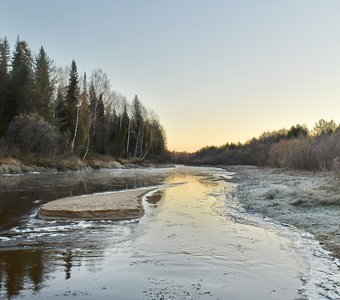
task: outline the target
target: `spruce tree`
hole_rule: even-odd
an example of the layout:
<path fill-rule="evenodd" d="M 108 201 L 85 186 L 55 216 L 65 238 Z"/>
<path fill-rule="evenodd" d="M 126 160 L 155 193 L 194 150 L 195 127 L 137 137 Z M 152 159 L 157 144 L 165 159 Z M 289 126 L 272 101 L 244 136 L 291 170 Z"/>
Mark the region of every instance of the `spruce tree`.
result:
<path fill-rule="evenodd" d="M 137 95 L 136 94 L 132 103 L 132 125 L 131 129 L 132 129 L 131 141 L 131 145 L 134 156 L 137 157 L 140 153 L 140 143 L 142 135 L 143 123 L 143 117 L 142 113 L 143 111 L 143 107 Z"/>
<path fill-rule="evenodd" d="M 20 113 L 25 113 L 34 112 L 33 97 L 33 60 L 31 52 L 26 41 L 22 41 L 18 38 L 12 60 L 12 64 L 10 88 L 10 98 L 5 107 L 7 112 L 9 121 L 11 121 L 14 116 Z"/>
<path fill-rule="evenodd" d="M 126 144 L 127 146 L 128 133 L 130 121 L 127 110 L 127 105 L 128 104 L 124 103 L 124 109 L 120 119 L 118 139 L 117 146 L 118 144 L 118 151 L 117 155 L 121 157 L 123 157 L 127 156 L 128 150 Z"/>
<path fill-rule="evenodd" d="M 34 78 L 34 110 L 47 121 L 51 123 L 53 119 L 53 101 L 54 85 L 55 81 L 53 77 L 54 69 L 52 65 L 53 64 L 51 60 L 47 55 L 43 47 L 41 47 L 38 54 L 35 59 Z"/>
<path fill-rule="evenodd" d="M 9 85 L 10 79 L 9 75 L 10 55 L 10 49 L 9 44 L 6 37 L 4 39 L 0 39 L 0 139 L 5 133 L 8 125 L 7 114 L 5 110 L 5 105 L 9 98 Z"/>
<path fill-rule="evenodd" d="M 96 124 L 94 141 L 95 151 L 100 154 L 106 154 L 107 144 L 107 132 L 106 128 L 104 103 L 103 102 L 102 94 L 100 94 L 97 105 L 96 114 Z"/>
<path fill-rule="evenodd" d="M 54 123 L 57 128 L 59 128 L 60 132 L 63 133 L 67 132 L 68 126 L 68 121 L 67 108 L 66 101 L 63 94 L 63 88 L 59 86 L 57 92 L 56 108 L 55 117 L 55 121 Z"/>
<path fill-rule="evenodd" d="M 69 83 L 67 87 L 66 98 L 67 117 L 68 127 L 71 136 L 75 135 L 74 134 L 76 122 L 77 114 L 77 107 L 80 103 L 79 102 L 79 80 L 77 70 L 77 66 L 74 60 L 73 59 L 71 66 L 71 68 L 69 78 Z"/>
<path fill-rule="evenodd" d="M 82 90 L 80 96 L 80 101 L 81 101 L 79 121 L 77 138 L 76 141 L 76 147 L 77 152 L 82 154 L 83 155 L 88 151 L 87 147 L 89 142 L 90 135 L 90 131 L 92 120 L 92 115 L 90 110 L 89 101 L 89 95 L 87 91 L 87 88 L 86 73 L 84 73 L 82 88 Z"/>

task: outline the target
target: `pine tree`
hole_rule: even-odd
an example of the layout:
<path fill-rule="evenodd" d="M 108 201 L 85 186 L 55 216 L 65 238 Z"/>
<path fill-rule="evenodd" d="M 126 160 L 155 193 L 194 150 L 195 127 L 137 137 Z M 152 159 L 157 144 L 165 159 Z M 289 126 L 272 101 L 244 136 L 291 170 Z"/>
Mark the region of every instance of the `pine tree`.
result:
<path fill-rule="evenodd" d="M 67 132 L 68 126 L 68 120 L 67 109 L 66 100 L 63 94 L 63 88 L 59 85 L 57 92 L 56 108 L 55 117 L 55 122 L 54 122 L 56 127 L 59 128 L 60 132 L 63 133 Z"/>
<path fill-rule="evenodd" d="M 67 87 L 66 98 L 67 117 L 68 127 L 71 136 L 73 137 L 75 131 L 77 115 L 77 107 L 80 105 L 79 100 L 79 82 L 77 70 L 77 66 L 74 60 L 73 59 L 71 66 L 70 74 L 69 79 L 69 83 Z"/>
<path fill-rule="evenodd" d="M 131 145 L 134 157 L 135 156 L 136 157 L 139 155 L 140 151 L 140 143 L 142 134 L 143 118 L 142 111 L 143 113 L 143 108 L 141 103 L 136 94 L 132 103 L 132 119 L 131 128 L 132 132 L 131 137 Z"/>
<path fill-rule="evenodd" d="M 95 152 L 102 154 L 106 154 L 107 146 L 107 132 L 106 128 L 104 103 L 103 102 L 102 94 L 100 94 L 98 101 L 96 113 L 96 129 L 94 139 Z"/>
<path fill-rule="evenodd" d="M 32 78 L 33 70 L 33 59 L 30 50 L 26 41 L 22 41 L 18 38 L 12 60 L 12 69 L 10 73 L 10 99 L 6 102 L 5 109 L 10 122 L 14 116 L 20 113 L 26 113 L 33 112 L 33 82 Z"/>
<path fill-rule="evenodd" d="M 0 39 L 0 139 L 4 135 L 7 129 L 8 123 L 7 114 L 5 110 L 5 105 L 9 98 L 9 85 L 10 79 L 9 75 L 10 53 L 10 49 L 9 44 L 6 37 L 4 39 Z"/>
<path fill-rule="evenodd" d="M 36 112 L 46 120 L 52 123 L 53 117 L 53 106 L 54 80 L 53 76 L 54 70 L 52 61 L 47 55 L 43 47 L 41 47 L 38 54 L 35 59 L 34 78 L 34 111 Z"/>
<path fill-rule="evenodd" d="M 115 151 L 115 155 L 119 157 L 127 157 L 129 152 L 128 147 L 129 149 L 129 140 L 128 142 L 129 134 L 128 130 L 129 132 L 130 119 L 128 113 L 127 107 L 127 103 L 125 102 L 123 107 L 123 111 L 119 116 L 118 120 L 117 121 L 117 128 L 116 141 L 114 147 Z"/>
<path fill-rule="evenodd" d="M 90 134 L 90 130 L 92 122 L 92 116 L 89 105 L 89 96 L 87 90 L 86 72 L 84 74 L 82 88 L 82 93 L 81 91 L 80 97 L 81 105 L 79 109 L 79 122 L 76 143 L 77 152 L 82 154 L 83 155 L 88 151 L 87 147 L 89 142 Z"/>
<path fill-rule="evenodd" d="M 93 81 L 91 81 L 89 90 L 90 108 L 93 117 L 92 128 L 92 135 L 94 138 L 96 131 L 96 123 L 97 105 L 98 100 L 97 98 L 96 91 L 94 86 Z"/>

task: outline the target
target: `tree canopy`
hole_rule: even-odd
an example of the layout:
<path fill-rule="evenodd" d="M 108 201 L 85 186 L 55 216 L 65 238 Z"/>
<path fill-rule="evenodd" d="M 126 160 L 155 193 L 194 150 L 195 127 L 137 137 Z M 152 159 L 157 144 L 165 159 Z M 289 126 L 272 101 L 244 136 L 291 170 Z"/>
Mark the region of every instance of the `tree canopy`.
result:
<path fill-rule="evenodd" d="M 34 58 L 27 42 L 18 38 L 12 55 L 7 38 L 2 38 L 0 42 L 0 136 L 6 139 L 12 147 L 20 148 L 20 151 L 31 151 L 38 148 L 31 145 L 39 145 L 39 154 L 46 148 L 46 154 L 50 154 L 51 145 L 42 146 L 44 141 L 53 140 L 53 154 L 57 153 L 54 146 L 59 145 L 59 153 L 74 153 L 83 158 L 89 153 L 95 153 L 117 157 L 138 159 L 142 160 L 146 157 L 156 157 L 161 155 L 166 151 L 165 133 L 157 118 L 144 107 L 136 94 L 131 104 L 118 92 L 112 90 L 109 76 L 101 69 L 92 70 L 88 84 L 86 73 L 80 80 L 77 63 L 73 59 L 69 67 L 61 68 L 56 66 L 43 47 L 39 49 L 38 53 Z M 17 144 L 12 134 L 23 128 L 25 128 L 26 136 L 29 140 L 20 135 L 16 135 L 26 143 Z M 24 145 L 30 145 L 26 150 Z M 35 143 L 34 138 L 40 140 Z"/>

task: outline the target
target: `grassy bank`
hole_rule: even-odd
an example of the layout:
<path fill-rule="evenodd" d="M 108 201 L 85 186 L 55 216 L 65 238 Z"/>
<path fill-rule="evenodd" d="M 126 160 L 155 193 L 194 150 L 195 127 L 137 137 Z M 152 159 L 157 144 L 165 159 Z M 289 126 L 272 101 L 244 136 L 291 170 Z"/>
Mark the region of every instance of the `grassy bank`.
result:
<path fill-rule="evenodd" d="M 16 157 L 10 156 L 0 157 L 0 174 L 19 174 L 37 172 L 57 172 L 81 170 L 88 170 L 104 168 L 112 169 L 145 167 L 158 166 L 154 163 L 149 161 L 140 162 L 135 159 L 115 159 L 109 156 L 104 156 L 96 155 L 90 156 L 86 159 L 82 160 L 76 156 L 54 157 L 47 157 L 29 156 Z"/>

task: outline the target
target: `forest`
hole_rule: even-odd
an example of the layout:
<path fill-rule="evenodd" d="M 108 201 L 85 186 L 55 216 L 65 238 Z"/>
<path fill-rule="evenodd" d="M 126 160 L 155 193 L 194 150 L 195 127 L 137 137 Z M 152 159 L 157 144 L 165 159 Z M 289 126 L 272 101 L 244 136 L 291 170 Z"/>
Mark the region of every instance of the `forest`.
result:
<path fill-rule="evenodd" d="M 111 88 L 111 84 L 108 76 L 102 69 L 93 70 L 88 78 L 86 72 L 79 74 L 77 65 L 74 59 L 68 67 L 59 67 L 48 55 L 42 46 L 34 56 L 28 43 L 18 37 L 12 54 L 7 37 L 0 39 L 0 156 L 3 160 L 7 157 L 17 158 L 34 157 L 38 159 L 45 157 L 51 158 L 62 157 L 76 157 L 83 160 L 90 156 L 121 158 L 139 161 L 146 159 L 160 159 L 166 152 L 166 141 L 165 132 L 160 123 L 156 114 L 151 110 L 145 108 L 136 94 L 130 104 L 127 98 Z"/>
<path fill-rule="evenodd" d="M 330 170 L 340 174 L 340 126 L 336 124 L 333 120 L 327 121 L 320 119 L 310 131 L 305 125 L 294 125 L 287 129 L 282 129 L 269 132 L 265 132 L 257 138 L 254 138 L 243 144 L 239 143 L 227 143 L 219 147 L 213 146 L 205 147 L 194 153 L 178 152 L 172 152 L 171 157 L 173 162 L 197 165 L 247 165 L 264 166 L 316 171 L 321 170 Z"/>
<path fill-rule="evenodd" d="M 76 158 L 78 162 L 95 158 L 100 161 L 114 159 L 141 162 L 146 159 L 158 162 L 168 161 L 175 163 L 198 165 L 249 165 L 279 167 L 306 170 L 333 170 L 340 173 L 340 126 L 333 121 L 319 120 L 310 131 L 305 125 L 295 125 L 288 129 L 265 132 L 257 138 L 253 138 L 245 143 L 227 143 L 221 146 L 207 146 L 193 153 L 179 152 L 168 152 L 166 148 L 166 136 L 157 116 L 151 109 L 146 109 L 136 94 L 130 104 L 125 96 L 112 89 L 108 75 L 101 69 L 93 70 L 88 78 L 86 72 L 79 76 L 76 61 L 72 61 L 70 66 L 60 67 L 49 57 L 42 46 L 34 57 L 27 42 L 18 37 L 12 54 L 7 37 L 0 39 L 0 161 L 2 165 L 9 161 L 13 164 L 13 159 L 19 159 L 36 165 L 49 163 L 63 159 Z"/>

